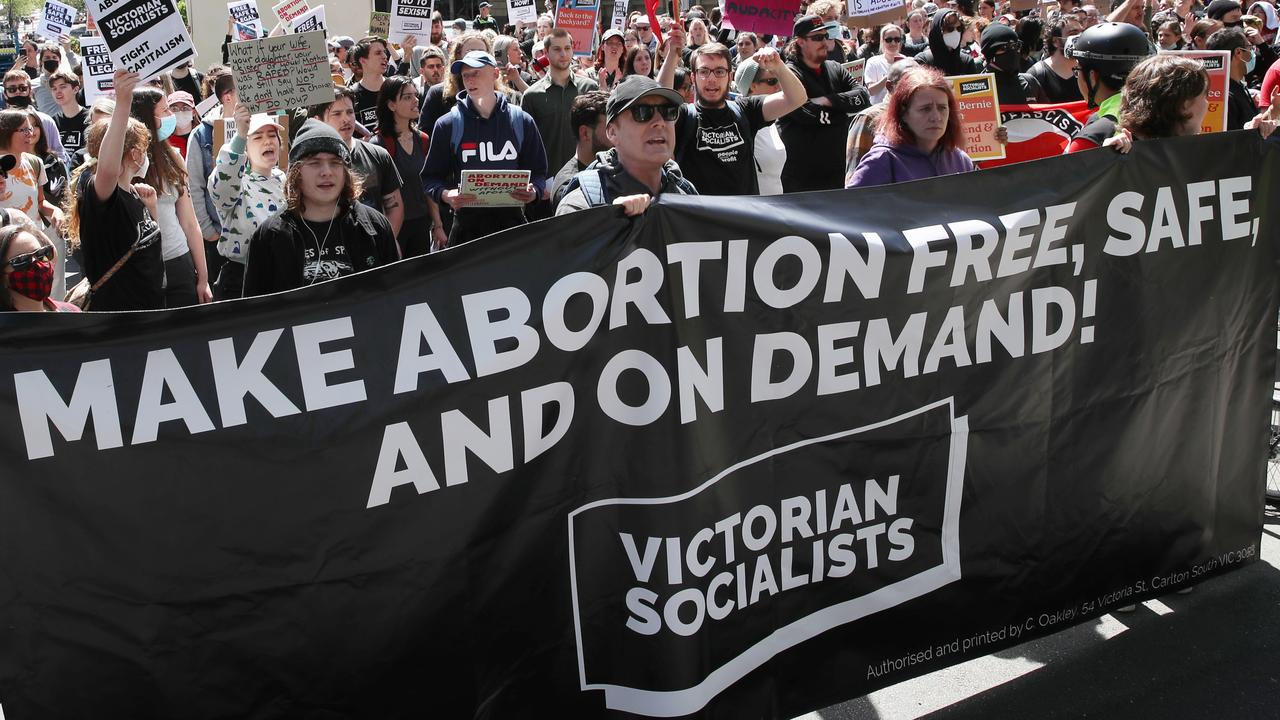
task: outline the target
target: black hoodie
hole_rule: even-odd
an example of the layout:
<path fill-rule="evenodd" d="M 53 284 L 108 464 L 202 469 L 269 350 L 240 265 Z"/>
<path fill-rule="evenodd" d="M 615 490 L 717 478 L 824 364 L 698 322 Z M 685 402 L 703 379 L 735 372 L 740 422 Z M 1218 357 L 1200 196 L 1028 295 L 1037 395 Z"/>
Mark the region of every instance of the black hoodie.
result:
<path fill-rule="evenodd" d="M 967 53 L 957 49 L 953 50 L 947 47 L 943 39 L 943 26 L 948 16 L 957 14 L 953 9 L 940 10 L 934 15 L 928 35 L 929 48 L 916 55 L 915 59 L 921 64 L 936 67 L 948 76 L 975 74 L 984 72 L 981 63 Z"/>

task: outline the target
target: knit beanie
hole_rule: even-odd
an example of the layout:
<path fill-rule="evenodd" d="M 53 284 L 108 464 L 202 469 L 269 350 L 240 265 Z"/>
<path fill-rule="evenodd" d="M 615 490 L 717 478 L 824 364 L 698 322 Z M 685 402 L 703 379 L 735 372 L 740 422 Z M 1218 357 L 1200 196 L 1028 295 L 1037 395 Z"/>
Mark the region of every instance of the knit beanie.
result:
<path fill-rule="evenodd" d="M 295 163 L 311 155 L 319 153 L 330 153 L 336 155 L 344 162 L 350 162 L 350 150 L 337 131 L 328 125 L 314 118 L 306 120 L 295 136 L 289 151 L 289 157 L 290 163 Z"/>

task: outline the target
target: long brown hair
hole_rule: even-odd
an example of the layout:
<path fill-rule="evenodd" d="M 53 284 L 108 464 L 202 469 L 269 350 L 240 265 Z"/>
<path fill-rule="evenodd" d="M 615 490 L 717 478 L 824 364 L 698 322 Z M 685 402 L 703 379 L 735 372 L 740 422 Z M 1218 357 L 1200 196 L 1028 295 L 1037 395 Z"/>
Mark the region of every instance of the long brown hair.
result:
<path fill-rule="evenodd" d="M 68 183 L 64 208 L 67 218 L 67 229 L 68 247 L 73 248 L 79 245 L 80 216 L 78 206 L 81 176 L 87 171 L 96 171 L 101 146 L 110 122 L 109 118 L 96 121 L 86 131 L 86 147 L 88 154 L 86 162 L 74 170 Z M 128 122 L 121 157 L 138 148 L 145 152 L 151 141 L 151 133 L 143 123 L 131 117 Z"/>
<path fill-rule="evenodd" d="M 165 141 L 150 143 L 148 150 L 150 165 L 144 180 L 159 193 L 164 194 L 174 191 L 180 196 L 187 192 L 187 173 L 185 164 L 176 148 Z M 156 123 L 155 110 L 160 103 L 167 102 L 166 97 L 161 90 L 151 87 L 139 87 L 134 92 L 129 112 L 133 118 L 142 122 L 153 138 L 157 136 L 158 127 Z"/>

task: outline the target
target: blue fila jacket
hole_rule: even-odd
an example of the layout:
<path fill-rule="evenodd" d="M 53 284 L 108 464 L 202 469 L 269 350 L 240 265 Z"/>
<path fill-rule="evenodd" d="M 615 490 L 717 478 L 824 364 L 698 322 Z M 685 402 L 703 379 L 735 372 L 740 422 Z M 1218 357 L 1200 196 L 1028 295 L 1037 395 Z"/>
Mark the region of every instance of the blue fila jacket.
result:
<path fill-rule="evenodd" d="M 483 118 L 474 110 L 465 93 L 460 91 L 454 108 L 438 119 L 430 135 L 429 147 L 422 174 L 425 191 L 436 203 L 441 203 L 444 191 L 459 187 L 461 170 L 530 170 L 532 183 L 541 197 L 544 191 L 548 177 L 546 151 L 534 120 L 517 106 L 509 104 L 504 95 L 498 94 L 497 104 L 489 118 Z"/>

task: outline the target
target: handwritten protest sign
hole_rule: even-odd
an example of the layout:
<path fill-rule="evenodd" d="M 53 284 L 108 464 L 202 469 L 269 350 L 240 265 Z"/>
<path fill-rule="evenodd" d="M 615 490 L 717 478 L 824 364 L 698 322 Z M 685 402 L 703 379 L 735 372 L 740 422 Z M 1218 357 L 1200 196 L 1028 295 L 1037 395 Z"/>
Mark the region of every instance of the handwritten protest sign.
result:
<path fill-rule="evenodd" d="M 508 21 L 513 24 L 519 22 L 535 23 L 537 18 L 537 10 L 535 0 L 508 0 Z"/>
<path fill-rule="evenodd" d="M 253 114 L 329 102 L 334 98 L 332 81 L 330 77 L 324 32 L 301 33 L 230 44 L 227 48 L 229 64 L 235 72 L 240 101 L 246 105 Z"/>
<path fill-rule="evenodd" d="M 235 22 L 253 28 L 253 34 L 251 38 L 237 38 L 241 40 L 260 37 L 266 34 L 258 9 L 254 0 L 233 0 L 227 3 L 228 12 Z"/>
<path fill-rule="evenodd" d="M 735 30 L 775 35 L 788 36 L 792 35 L 793 23 L 800 6 L 799 0 L 725 0 L 724 14 Z"/>
<path fill-rule="evenodd" d="M 596 22 L 599 9 L 599 0 L 558 0 L 555 25 L 568 31 L 572 39 L 574 56 L 590 55 L 594 50 Z"/>
<path fill-rule="evenodd" d="M 996 132 L 1000 125 L 999 106 L 994 76 L 990 73 L 948 77 L 958 102 L 960 119 L 964 137 L 964 150 L 973 161 L 1005 158 L 1005 146 L 996 140 Z"/>
<path fill-rule="evenodd" d="M 1209 75 L 1208 101 L 1209 107 L 1201 128 L 1201 133 L 1224 132 L 1227 125 L 1227 98 L 1230 75 L 1230 51 L 1192 51 L 1169 51 L 1169 53 L 1183 56 L 1200 61 Z"/>
<path fill-rule="evenodd" d="M 195 50 L 185 24 L 172 0 L 86 0 L 86 10 L 94 15 L 115 67 L 139 73 L 144 81 L 193 58 Z"/>
<path fill-rule="evenodd" d="M 853 28 L 869 28 L 889 22 L 895 21 L 906 14 L 911 3 L 900 0 L 850 0 L 846 24 Z"/>
<path fill-rule="evenodd" d="M 323 5 L 318 5 L 308 10 L 307 12 L 295 19 L 291 26 L 291 32 L 297 34 L 320 31 L 326 31 L 327 27 L 325 13 L 325 9 Z"/>
<path fill-rule="evenodd" d="M 37 27 L 37 32 L 41 35 L 52 40 L 69 33 L 70 28 L 74 24 L 77 13 L 76 9 L 57 0 L 45 0 L 44 9 Z"/>
<path fill-rule="evenodd" d="M 291 25 L 293 21 L 307 12 L 310 8 L 306 0 L 281 0 L 283 1 L 271 7 L 281 22 L 287 26 Z"/>
<path fill-rule="evenodd" d="M 390 13 L 374 11 L 370 13 L 369 31 L 369 35 L 386 38 L 389 33 L 390 27 Z"/>
<path fill-rule="evenodd" d="M 393 0 L 389 29 L 387 37 L 390 42 L 401 45 L 408 36 L 415 36 L 421 44 L 430 35 L 431 17 L 434 8 L 435 0 Z"/>
<path fill-rule="evenodd" d="M 85 36 L 81 38 L 82 65 L 84 74 L 83 83 L 86 105 L 92 105 L 97 98 L 110 93 L 114 90 L 113 80 L 114 68 L 107 45 L 101 37 Z"/>
<path fill-rule="evenodd" d="M 512 197 L 511 192 L 525 190 L 530 181 L 531 173 L 527 170 L 497 170 L 493 171 L 471 170 L 463 170 L 461 174 L 460 193 L 474 195 L 476 205 L 489 206 L 519 206 L 525 204 Z"/>

